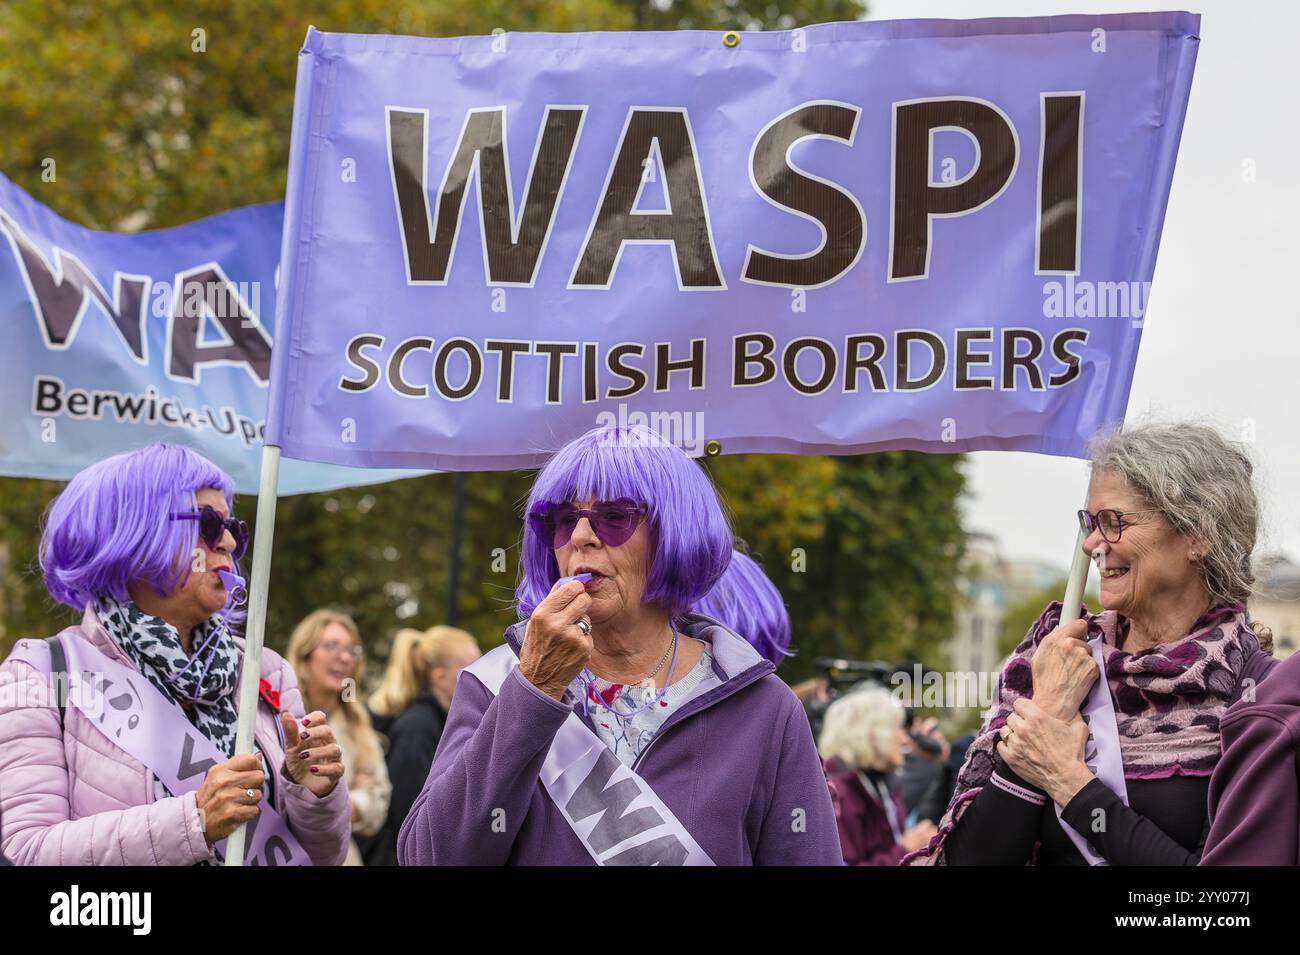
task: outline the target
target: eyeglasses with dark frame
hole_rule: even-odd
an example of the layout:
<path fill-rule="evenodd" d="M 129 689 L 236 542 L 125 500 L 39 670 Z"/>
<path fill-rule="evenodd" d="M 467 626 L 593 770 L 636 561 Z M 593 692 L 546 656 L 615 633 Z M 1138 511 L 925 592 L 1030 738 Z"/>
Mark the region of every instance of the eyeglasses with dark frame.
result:
<path fill-rule="evenodd" d="M 1085 535 L 1090 534 L 1095 530 L 1100 530 L 1103 539 L 1109 543 L 1119 543 L 1124 527 L 1145 522 L 1128 520 L 1128 518 L 1140 515 L 1159 514 L 1157 510 L 1134 511 L 1126 512 L 1113 509 L 1102 509 L 1094 514 L 1082 508 L 1077 514 L 1080 527 Z"/>
<path fill-rule="evenodd" d="M 596 536 L 607 546 L 618 547 L 627 542 L 648 514 L 648 505 L 624 498 L 611 501 L 595 502 L 591 508 L 579 508 L 570 503 L 546 503 L 529 513 L 529 522 L 536 533 L 554 549 L 559 549 L 569 544 L 573 533 L 581 519 L 586 518 Z"/>
<path fill-rule="evenodd" d="M 246 523 L 233 517 L 223 518 L 217 510 L 209 505 L 203 505 L 193 511 L 171 513 L 170 520 L 194 520 L 199 522 L 199 537 L 209 549 L 214 551 L 219 548 L 225 532 L 229 530 L 236 544 L 230 557 L 237 562 L 247 550 L 249 535 Z"/>

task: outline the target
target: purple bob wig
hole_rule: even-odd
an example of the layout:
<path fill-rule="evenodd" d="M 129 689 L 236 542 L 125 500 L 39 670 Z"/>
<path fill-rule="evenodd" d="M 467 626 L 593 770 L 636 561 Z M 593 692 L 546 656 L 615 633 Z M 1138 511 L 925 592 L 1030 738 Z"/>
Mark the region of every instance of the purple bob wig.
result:
<path fill-rule="evenodd" d="M 45 514 L 40 549 L 40 562 L 47 590 L 53 599 L 80 612 L 93 598 L 108 595 L 122 601 L 130 600 L 128 585 L 141 580 L 163 595 L 182 585 L 190 570 L 189 556 L 198 545 L 198 521 L 171 521 L 170 514 L 194 509 L 196 492 L 206 488 L 219 489 L 232 509 L 235 489 L 229 476 L 200 454 L 184 446 L 157 443 L 95 463 L 75 476 L 50 505 Z"/>
<path fill-rule="evenodd" d="M 737 550 L 733 555 L 729 568 L 717 584 L 695 607 L 696 611 L 714 618 L 744 638 L 766 659 L 777 666 L 789 653 L 788 648 L 791 641 L 791 622 L 782 595 L 758 564 L 744 552 Z"/>
<path fill-rule="evenodd" d="M 556 452 L 536 476 L 525 509 L 520 581 L 515 594 L 520 619 L 530 616 L 561 575 L 551 544 L 537 533 L 526 516 L 537 508 L 571 501 L 628 499 L 647 504 L 651 544 L 643 602 L 661 606 L 673 617 L 686 613 L 718 582 L 731 560 L 734 542 L 731 527 L 712 481 L 683 451 L 647 428 L 601 427 L 581 435 Z"/>

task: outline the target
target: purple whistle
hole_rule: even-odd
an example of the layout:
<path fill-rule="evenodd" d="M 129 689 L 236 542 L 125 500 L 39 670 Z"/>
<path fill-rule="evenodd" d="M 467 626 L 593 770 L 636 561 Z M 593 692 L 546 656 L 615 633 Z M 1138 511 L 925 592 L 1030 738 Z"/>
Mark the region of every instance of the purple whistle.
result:
<path fill-rule="evenodd" d="M 236 607 L 244 602 L 247 596 L 246 583 L 243 578 L 228 570 L 223 569 L 215 571 L 228 593 L 227 604 L 222 612 L 228 613 Z"/>
<path fill-rule="evenodd" d="M 576 575 L 560 578 L 555 586 L 559 586 L 575 580 L 585 584 L 594 576 L 589 572 L 584 572 Z"/>

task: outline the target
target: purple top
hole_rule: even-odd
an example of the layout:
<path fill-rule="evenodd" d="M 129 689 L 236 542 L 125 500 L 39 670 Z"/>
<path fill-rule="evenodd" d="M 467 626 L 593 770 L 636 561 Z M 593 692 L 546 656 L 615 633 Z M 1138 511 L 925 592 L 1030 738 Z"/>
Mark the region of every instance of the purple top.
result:
<path fill-rule="evenodd" d="M 796 697 L 746 641 L 712 621 L 691 613 L 682 619 L 680 632 L 708 643 L 720 685 L 685 703 L 663 726 L 633 766 L 716 864 L 842 865 L 842 857 L 828 786 L 805 713 Z M 398 836 L 398 858 L 402 865 L 588 865 L 593 861 L 537 777 L 555 732 L 572 711 L 581 715 L 581 708 L 546 696 L 514 670 L 495 699 L 471 673 L 460 675 L 446 727 L 428 778 Z M 506 630 L 506 639 L 518 653 L 524 626 L 522 622 Z"/>
<path fill-rule="evenodd" d="M 1300 865 L 1300 657 L 1296 653 L 1259 676 L 1220 720 L 1223 754 L 1211 778 L 1209 794 L 1210 829 L 1202 858 L 1202 865 Z"/>
<path fill-rule="evenodd" d="M 856 771 L 848 769 L 833 758 L 826 762 L 826 771 L 834 796 L 834 803 L 845 864 L 853 866 L 896 866 L 907 853 L 891 827 L 886 808 L 865 787 Z M 893 804 L 897 820 L 906 819 L 906 811 L 899 791 L 881 776 L 882 787 Z"/>

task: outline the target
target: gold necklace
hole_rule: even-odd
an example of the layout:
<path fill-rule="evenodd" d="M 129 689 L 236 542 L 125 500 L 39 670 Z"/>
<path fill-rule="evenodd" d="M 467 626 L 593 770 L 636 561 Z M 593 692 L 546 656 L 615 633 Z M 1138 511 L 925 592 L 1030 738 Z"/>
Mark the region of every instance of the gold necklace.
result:
<path fill-rule="evenodd" d="M 665 651 L 655 668 L 645 675 L 636 685 L 644 689 L 653 689 L 654 685 L 653 678 L 663 667 L 669 658 L 671 652 L 676 648 L 678 641 L 678 633 L 674 627 L 673 633 L 673 637 Z"/>
<path fill-rule="evenodd" d="M 638 680 L 628 681 L 623 681 L 621 685 L 638 687 L 644 689 L 654 689 L 653 677 L 661 670 L 670 657 L 678 642 L 678 632 L 674 626 L 672 637 L 666 649 L 655 667 Z M 615 681 L 606 681 L 612 683 Z"/>

